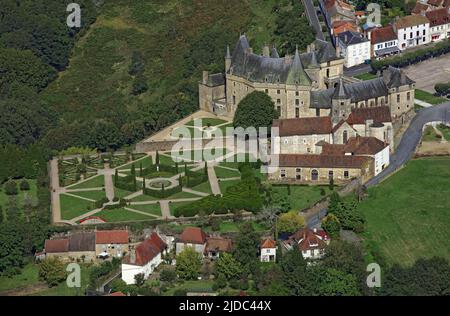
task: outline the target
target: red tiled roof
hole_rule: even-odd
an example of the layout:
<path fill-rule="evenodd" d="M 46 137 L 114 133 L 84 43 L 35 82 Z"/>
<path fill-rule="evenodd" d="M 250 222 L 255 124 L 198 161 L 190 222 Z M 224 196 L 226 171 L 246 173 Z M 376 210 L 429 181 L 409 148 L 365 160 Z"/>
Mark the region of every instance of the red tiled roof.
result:
<path fill-rule="evenodd" d="M 372 158 L 361 156 L 325 155 L 297 154 L 280 154 L 279 157 L 279 167 L 299 167 L 322 168 L 340 168 L 361 169 L 365 163 L 370 162 Z"/>
<path fill-rule="evenodd" d="M 207 236 L 200 228 L 196 227 L 187 227 L 180 236 L 179 240 L 182 242 L 186 243 L 199 244 L 205 244 Z"/>
<path fill-rule="evenodd" d="M 373 120 L 377 122 L 383 123 L 388 122 L 392 122 L 391 114 L 389 106 L 380 106 L 382 107 L 361 108 L 357 108 L 353 109 L 348 119 L 347 120 L 348 124 L 352 125 L 357 124 L 365 124 L 365 120 Z"/>
<path fill-rule="evenodd" d="M 323 249 L 327 247 L 327 245 L 324 240 L 328 239 L 328 235 L 318 232 L 320 231 L 314 232 L 312 229 L 305 228 L 298 231 L 290 237 L 286 242 L 290 244 L 294 246 L 296 243 L 301 251 L 305 251 L 315 249 Z M 325 235 L 327 238 L 322 241 Z"/>
<path fill-rule="evenodd" d="M 396 33 L 395 33 L 392 25 L 387 26 L 379 28 L 373 30 L 371 34 L 371 42 L 372 44 L 376 44 L 395 40 L 397 39 L 397 37 Z"/>
<path fill-rule="evenodd" d="M 232 245 L 232 241 L 229 239 L 227 239 L 219 237 L 211 237 L 207 239 L 205 250 L 206 253 L 210 251 L 228 252 L 231 251 Z"/>
<path fill-rule="evenodd" d="M 444 0 L 443 7 L 447 7 L 450 6 L 450 0 Z"/>
<path fill-rule="evenodd" d="M 428 0 L 428 2 L 426 2 L 430 5 L 434 5 L 432 6 L 438 7 L 442 4 L 443 0 Z"/>
<path fill-rule="evenodd" d="M 358 136 L 350 138 L 345 146 L 345 153 L 351 153 L 355 155 L 375 155 L 384 149 L 389 146 L 382 141 L 374 137 L 364 137 Z"/>
<path fill-rule="evenodd" d="M 261 243 L 261 249 L 267 249 L 276 248 L 276 243 L 273 239 L 269 238 L 264 239 Z"/>
<path fill-rule="evenodd" d="M 308 118 L 282 119 L 273 121 L 273 127 L 279 127 L 279 136 L 283 137 L 287 136 L 304 135 L 319 135 L 330 134 L 332 130 L 332 126 L 331 117 L 312 117 Z"/>
<path fill-rule="evenodd" d="M 430 22 L 430 26 L 435 26 L 442 25 L 450 23 L 450 16 L 449 9 L 447 8 L 442 8 L 436 10 L 430 11 L 426 13 L 426 17 L 428 18 Z"/>
<path fill-rule="evenodd" d="M 119 291 L 117 292 L 116 292 L 106 295 L 107 296 L 126 296 L 125 294 L 120 291 Z"/>
<path fill-rule="evenodd" d="M 129 240 L 129 235 L 127 230 L 108 230 L 106 231 L 96 231 L 96 244 L 128 244 Z"/>
<path fill-rule="evenodd" d="M 357 16 L 363 16 L 367 13 L 364 11 L 356 11 L 355 14 Z"/>
<path fill-rule="evenodd" d="M 135 250 L 136 260 L 133 264 L 141 266 L 144 266 L 164 250 L 167 246 L 158 235 L 157 233 L 153 232 L 150 237 L 145 240 L 137 246 Z"/>
<path fill-rule="evenodd" d="M 337 36 L 338 35 L 341 33 L 348 31 L 358 32 L 358 28 L 357 27 L 353 22 L 349 21 L 337 21 L 333 23 L 333 35 Z"/>
<path fill-rule="evenodd" d="M 55 239 L 51 240 L 45 240 L 45 244 L 44 248 L 46 253 L 55 253 L 68 252 L 69 248 L 69 240 L 67 239 Z"/>

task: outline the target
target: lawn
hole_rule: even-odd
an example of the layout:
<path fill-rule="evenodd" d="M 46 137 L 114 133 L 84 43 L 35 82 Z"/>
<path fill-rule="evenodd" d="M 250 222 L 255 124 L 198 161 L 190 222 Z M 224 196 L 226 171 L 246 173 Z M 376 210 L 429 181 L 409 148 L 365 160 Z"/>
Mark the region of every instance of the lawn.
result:
<path fill-rule="evenodd" d="M 154 215 L 159 216 L 161 216 L 161 209 L 159 203 L 155 204 L 137 205 L 130 205 L 128 208 L 140 211 Z"/>
<path fill-rule="evenodd" d="M 397 263 L 403 265 L 410 265 L 420 258 L 429 258 L 433 256 L 445 257 L 450 260 L 449 244 L 450 236 L 450 158 L 429 158 L 410 161 L 407 166 L 375 188 L 369 189 L 369 198 L 361 203 L 360 207 L 367 219 L 367 231 L 365 235 L 366 243 L 370 248 L 378 249 L 389 264 Z"/>
<path fill-rule="evenodd" d="M 427 126 L 423 134 L 422 142 L 423 141 L 440 141 L 441 139 L 432 126 Z"/>
<path fill-rule="evenodd" d="M 164 198 L 165 200 L 174 199 L 194 198 L 196 198 L 201 197 L 201 196 L 187 192 L 183 192 L 183 191 L 175 194 L 166 198 Z"/>
<path fill-rule="evenodd" d="M 142 168 L 144 168 L 148 167 L 152 165 L 152 159 L 150 156 L 146 156 L 146 157 L 128 164 L 122 166 L 117 170 L 124 170 L 131 169 L 131 168 L 133 164 L 138 175 L 141 164 L 142 164 Z"/>
<path fill-rule="evenodd" d="M 326 195 L 328 195 L 331 193 L 328 186 L 302 186 L 290 185 L 291 194 L 289 196 L 287 186 L 273 186 L 273 190 L 275 194 L 282 194 L 287 195 L 290 202 L 291 209 L 296 210 L 302 210 L 309 207 L 313 205 L 320 200 L 325 197 L 321 193 L 322 189 L 324 190 Z"/>
<path fill-rule="evenodd" d="M 99 212 L 94 215 L 100 217 L 103 219 L 108 222 L 134 221 L 143 220 L 153 219 L 153 217 L 141 214 L 126 210 L 122 208 L 117 208 L 119 209 L 103 210 Z"/>
<path fill-rule="evenodd" d="M 230 157 L 223 161 L 219 163 L 219 167 L 220 166 L 237 169 L 238 168 L 240 163 L 245 162 L 250 162 L 250 154 L 248 153 L 240 153 L 238 154 L 233 155 L 235 156 Z M 252 162 L 256 162 L 256 159 L 252 159 Z"/>
<path fill-rule="evenodd" d="M 132 192 L 121 189 L 115 187 L 114 190 L 114 196 L 117 198 L 123 198 L 134 193 L 135 192 Z M 138 189 L 139 188 L 142 188 L 142 183 L 141 185 L 137 184 Z"/>
<path fill-rule="evenodd" d="M 373 74 L 369 73 L 365 73 L 361 74 L 354 76 L 356 78 L 364 81 L 373 79 L 377 78 L 377 76 Z"/>
<path fill-rule="evenodd" d="M 12 276 L 11 278 L 3 276 L 0 276 L 0 292 L 8 291 L 10 290 L 23 288 L 23 287 L 35 285 L 40 283 L 38 276 L 38 265 L 30 263 L 30 264 L 25 265 L 20 274 Z"/>
<path fill-rule="evenodd" d="M 194 187 L 190 188 L 190 189 L 201 192 L 205 193 L 212 194 L 211 186 L 210 185 L 209 181 L 207 181 L 205 182 L 200 184 Z"/>
<path fill-rule="evenodd" d="M 238 170 L 234 170 L 223 168 L 219 166 L 215 167 L 214 168 L 217 178 L 221 179 L 225 178 L 233 178 L 240 177 L 240 173 Z"/>
<path fill-rule="evenodd" d="M 430 93 L 419 89 L 416 89 L 415 92 L 415 98 L 422 101 L 435 105 L 438 104 L 449 101 L 445 98 L 439 97 L 437 97 Z"/>
<path fill-rule="evenodd" d="M 33 200 L 31 201 L 37 202 L 36 193 L 37 191 L 36 180 L 31 179 L 27 179 L 28 182 L 30 186 L 30 190 L 26 191 L 21 191 L 19 187 L 21 180 L 19 179 L 20 180 L 15 180 L 17 184 L 18 194 L 11 197 L 17 198 L 16 199 L 19 206 L 23 206 L 23 204 L 25 197 L 29 197 Z M 10 196 L 4 193 L 4 185 L 0 185 L 0 208 L 1 206 L 4 210 L 5 209 L 9 201 Z"/>
<path fill-rule="evenodd" d="M 89 179 L 84 182 L 69 186 L 68 188 L 71 189 L 81 189 L 96 188 L 103 187 L 104 185 L 104 177 L 103 175 L 99 175 Z"/>
<path fill-rule="evenodd" d="M 447 126 L 443 124 L 441 124 L 437 126 L 438 130 L 440 130 L 444 136 L 444 138 L 448 141 L 450 141 L 450 127 Z"/>
<path fill-rule="evenodd" d="M 219 181 L 219 184 L 221 191 L 222 194 L 225 194 L 227 189 L 230 187 L 235 185 L 239 183 L 241 181 L 239 180 L 232 180 L 228 181 Z"/>
<path fill-rule="evenodd" d="M 89 211 L 94 209 L 93 202 L 71 196 L 64 194 L 60 194 L 61 212 L 62 219 L 67 220 L 80 216 Z"/>
<path fill-rule="evenodd" d="M 96 201 L 97 201 L 106 197 L 105 191 L 103 190 L 96 190 L 94 191 L 90 191 L 72 192 L 67 192 L 69 193 L 73 195 L 74 195 L 90 199 Z"/>

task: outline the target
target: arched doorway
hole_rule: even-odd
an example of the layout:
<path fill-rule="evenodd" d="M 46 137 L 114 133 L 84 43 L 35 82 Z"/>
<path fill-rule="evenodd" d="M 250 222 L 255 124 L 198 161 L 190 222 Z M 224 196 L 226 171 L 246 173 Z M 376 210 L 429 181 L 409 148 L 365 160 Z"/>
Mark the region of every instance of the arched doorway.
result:
<path fill-rule="evenodd" d="M 319 175 L 318 171 L 314 169 L 313 171 L 312 169 L 311 176 L 312 181 L 317 181 L 319 177 Z"/>

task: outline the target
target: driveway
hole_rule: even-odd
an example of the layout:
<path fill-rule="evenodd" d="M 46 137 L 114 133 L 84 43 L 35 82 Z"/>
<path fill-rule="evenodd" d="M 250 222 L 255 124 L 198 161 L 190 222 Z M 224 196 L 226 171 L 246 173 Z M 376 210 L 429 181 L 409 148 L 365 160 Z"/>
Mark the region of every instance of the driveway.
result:
<path fill-rule="evenodd" d="M 367 187 L 379 184 L 385 178 L 400 168 L 413 157 L 415 150 L 421 139 L 424 125 L 427 123 L 437 121 L 450 121 L 450 102 L 449 102 L 420 110 L 416 115 L 408 128 L 404 134 L 396 151 L 391 157 L 390 165 L 377 176 L 373 178 L 366 183 Z"/>

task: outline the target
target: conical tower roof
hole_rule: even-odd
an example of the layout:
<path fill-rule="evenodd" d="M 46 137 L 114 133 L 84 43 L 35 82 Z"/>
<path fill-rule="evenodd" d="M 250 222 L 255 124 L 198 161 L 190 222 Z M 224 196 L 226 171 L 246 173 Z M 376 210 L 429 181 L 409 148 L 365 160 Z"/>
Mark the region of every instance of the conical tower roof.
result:
<path fill-rule="evenodd" d="M 271 50 L 271 52 L 270 57 L 273 58 L 279 58 L 279 55 L 277 50 L 275 46 L 273 46 Z"/>
<path fill-rule="evenodd" d="M 295 85 L 309 85 L 311 84 L 311 80 L 304 70 L 299 54 L 298 48 L 297 46 L 296 50 L 291 68 L 288 75 L 286 82 L 286 84 Z"/>
<path fill-rule="evenodd" d="M 341 77 L 337 86 L 336 87 L 334 92 L 332 96 L 332 99 L 349 99 L 350 97 L 350 96 L 347 90 L 343 81 L 342 77 Z"/>

